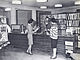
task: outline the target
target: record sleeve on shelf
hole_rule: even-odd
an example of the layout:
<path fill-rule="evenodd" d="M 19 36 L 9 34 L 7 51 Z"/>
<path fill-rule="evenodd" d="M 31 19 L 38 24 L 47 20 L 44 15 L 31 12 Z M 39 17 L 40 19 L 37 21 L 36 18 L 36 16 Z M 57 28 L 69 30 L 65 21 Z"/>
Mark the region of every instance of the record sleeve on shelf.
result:
<path fill-rule="evenodd" d="M 77 13 L 77 19 L 80 19 L 80 13 Z"/>
<path fill-rule="evenodd" d="M 67 21 L 66 25 L 69 26 L 69 21 L 67 19 L 66 23 Z"/>
<path fill-rule="evenodd" d="M 78 34 L 80 34 L 80 27 L 78 27 Z"/>
<path fill-rule="evenodd" d="M 72 27 L 67 27 L 66 31 L 66 35 L 69 36 L 73 36 L 74 28 Z"/>
<path fill-rule="evenodd" d="M 65 41 L 65 45 L 69 46 L 73 46 L 73 41 Z"/>
<path fill-rule="evenodd" d="M 71 25 L 72 27 L 72 21 L 70 19 L 68 23 L 70 27 Z"/>
<path fill-rule="evenodd" d="M 78 42 L 78 48 L 80 48 L 80 42 Z"/>
<path fill-rule="evenodd" d="M 65 49 L 72 50 L 73 50 L 73 46 L 65 46 Z"/>
<path fill-rule="evenodd" d="M 66 34 L 66 30 L 58 30 L 58 35 L 61 36 L 65 36 Z"/>
<path fill-rule="evenodd" d="M 79 20 L 73 20 L 72 25 L 73 26 L 79 26 Z"/>
<path fill-rule="evenodd" d="M 62 29 L 66 29 L 66 25 L 62 24 L 64 25 L 60 25 L 61 30 Z"/>
<path fill-rule="evenodd" d="M 64 24 L 64 20 L 59 20 L 59 24 Z"/>
<path fill-rule="evenodd" d="M 58 15 L 56 14 L 51 16 L 54 16 L 55 19 L 58 19 Z"/>
<path fill-rule="evenodd" d="M 77 19 L 77 14 L 76 13 L 72 13 L 68 15 L 69 18 L 67 19 L 74 20 L 72 19 Z"/>
<path fill-rule="evenodd" d="M 80 42 L 80 35 L 78 35 L 78 39 Z"/>

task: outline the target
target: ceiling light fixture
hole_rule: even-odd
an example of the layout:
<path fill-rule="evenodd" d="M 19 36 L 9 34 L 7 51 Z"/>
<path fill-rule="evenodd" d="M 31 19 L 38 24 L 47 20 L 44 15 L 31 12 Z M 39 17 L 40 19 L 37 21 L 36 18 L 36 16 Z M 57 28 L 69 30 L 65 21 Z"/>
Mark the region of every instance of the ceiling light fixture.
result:
<path fill-rule="evenodd" d="M 21 1 L 19 0 L 12 0 L 12 4 L 21 4 Z"/>
<path fill-rule="evenodd" d="M 75 1 L 75 5 L 79 5 L 80 3 L 80 1 Z"/>
<path fill-rule="evenodd" d="M 11 8 L 5 8 L 5 11 L 11 11 Z"/>
<path fill-rule="evenodd" d="M 47 0 L 35 0 L 38 2 L 47 2 Z"/>
<path fill-rule="evenodd" d="M 55 4 L 55 7 L 62 7 L 62 4 Z"/>
<path fill-rule="evenodd" d="M 44 9 L 48 8 L 46 7 L 48 6 L 42 6 L 39 8 Z"/>

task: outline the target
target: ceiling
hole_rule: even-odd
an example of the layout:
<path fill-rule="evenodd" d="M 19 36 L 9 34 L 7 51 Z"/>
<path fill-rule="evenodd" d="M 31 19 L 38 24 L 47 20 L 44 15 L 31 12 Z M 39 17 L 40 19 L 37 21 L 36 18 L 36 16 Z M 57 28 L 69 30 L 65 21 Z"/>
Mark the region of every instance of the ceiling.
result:
<path fill-rule="evenodd" d="M 48 2 L 41 2 L 43 3 L 39 2 L 36 2 L 36 0 L 20 0 L 22 1 L 22 5 L 24 5 L 32 7 L 39 7 L 45 5 L 43 6 L 48 6 L 48 8 L 54 8 L 54 5 L 58 3 L 60 3 L 64 6 L 63 7 L 76 6 L 74 4 L 75 0 L 48 0 Z M 11 4 L 11 1 L 13 0 L 0 0 L 0 2 L 5 2 Z"/>

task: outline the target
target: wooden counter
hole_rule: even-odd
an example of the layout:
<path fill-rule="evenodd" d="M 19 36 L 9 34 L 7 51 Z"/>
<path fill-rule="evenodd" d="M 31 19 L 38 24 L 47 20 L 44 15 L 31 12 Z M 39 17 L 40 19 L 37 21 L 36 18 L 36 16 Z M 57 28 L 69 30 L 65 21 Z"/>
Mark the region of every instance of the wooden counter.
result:
<path fill-rule="evenodd" d="M 33 40 L 34 38 L 33 43 L 34 41 L 33 49 L 36 50 L 47 51 L 51 51 L 51 42 L 50 37 L 46 35 L 47 36 L 43 35 L 33 35 Z M 9 36 L 9 40 L 12 46 L 20 48 L 25 48 L 26 50 L 28 46 L 28 42 L 27 35 L 25 34 L 18 34 L 10 33 Z"/>
<path fill-rule="evenodd" d="M 51 41 L 49 36 L 45 35 L 33 35 L 33 40 L 34 38 L 33 42 L 34 42 L 33 46 L 33 50 L 38 50 L 46 52 L 51 52 Z M 12 46 L 16 47 L 21 48 L 27 49 L 28 47 L 28 42 L 27 35 L 25 34 L 18 34 L 10 33 L 9 36 L 9 40 Z M 75 39 L 71 39 L 74 37 L 71 38 L 67 37 L 59 37 L 57 47 L 57 52 L 63 54 L 65 54 L 65 40 L 73 40 Z"/>
<path fill-rule="evenodd" d="M 10 36 L 8 37 L 10 42 L 12 46 L 22 48 L 27 48 L 28 44 L 27 46 L 28 43 L 27 39 L 27 35 L 25 34 L 20 34 L 12 33 L 7 34 Z"/>
<path fill-rule="evenodd" d="M 45 35 L 34 35 L 34 42 L 33 49 L 34 49 L 47 52 L 51 52 L 51 41 L 49 36 Z"/>

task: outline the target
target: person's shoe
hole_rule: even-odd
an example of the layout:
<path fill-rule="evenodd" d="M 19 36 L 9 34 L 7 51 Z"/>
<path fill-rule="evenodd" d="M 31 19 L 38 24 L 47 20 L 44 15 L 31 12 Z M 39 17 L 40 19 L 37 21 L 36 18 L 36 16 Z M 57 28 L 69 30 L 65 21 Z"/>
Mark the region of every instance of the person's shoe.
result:
<path fill-rule="evenodd" d="M 30 53 L 26 51 L 25 53 L 29 54 Z"/>
<path fill-rule="evenodd" d="M 56 59 L 57 57 L 56 55 L 55 57 L 51 56 L 50 59 Z"/>
<path fill-rule="evenodd" d="M 33 55 L 33 53 L 29 52 L 30 55 Z"/>
<path fill-rule="evenodd" d="M 26 51 L 27 54 L 32 55 L 34 54 L 30 52 L 28 52 Z"/>

